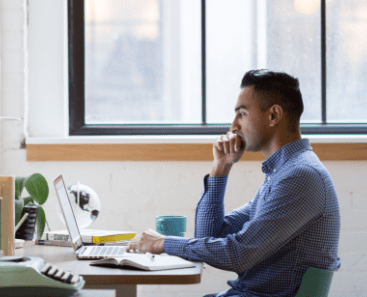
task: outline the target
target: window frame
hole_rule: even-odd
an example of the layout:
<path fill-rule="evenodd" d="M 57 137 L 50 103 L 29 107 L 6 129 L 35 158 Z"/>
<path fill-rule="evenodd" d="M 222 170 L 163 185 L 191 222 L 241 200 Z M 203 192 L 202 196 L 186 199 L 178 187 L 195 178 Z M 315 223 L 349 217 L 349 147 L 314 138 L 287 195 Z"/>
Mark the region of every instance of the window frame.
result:
<path fill-rule="evenodd" d="M 205 4 L 207 0 L 201 0 L 201 45 L 202 63 L 201 67 L 202 75 L 202 124 L 198 125 L 192 124 L 152 124 L 148 125 L 144 124 L 85 124 L 85 101 L 84 78 L 85 80 L 84 67 L 85 60 L 84 53 L 84 0 L 68 0 L 68 59 L 69 63 L 68 67 L 69 87 L 69 136 L 76 136 L 138 135 L 217 135 L 224 134 L 229 130 L 230 124 L 207 124 L 206 119 L 206 22 L 205 18 L 206 14 Z M 321 124 L 301 124 L 301 133 L 305 135 L 310 134 L 367 134 L 367 124 L 349 124 L 327 123 L 326 112 L 327 105 L 326 98 L 326 90 L 327 76 L 326 69 L 327 63 L 326 50 L 326 0 L 321 0 L 321 114 Z"/>

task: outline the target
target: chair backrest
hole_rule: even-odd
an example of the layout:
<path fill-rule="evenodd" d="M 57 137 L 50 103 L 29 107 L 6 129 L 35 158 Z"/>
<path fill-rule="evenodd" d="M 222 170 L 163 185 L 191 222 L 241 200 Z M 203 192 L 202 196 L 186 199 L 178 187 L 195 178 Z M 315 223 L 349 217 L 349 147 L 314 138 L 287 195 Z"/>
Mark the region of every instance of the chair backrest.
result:
<path fill-rule="evenodd" d="M 303 277 L 301 285 L 296 296 L 297 297 L 327 297 L 330 289 L 331 283 L 334 273 L 334 271 L 331 271 L 309 267 Z"/>

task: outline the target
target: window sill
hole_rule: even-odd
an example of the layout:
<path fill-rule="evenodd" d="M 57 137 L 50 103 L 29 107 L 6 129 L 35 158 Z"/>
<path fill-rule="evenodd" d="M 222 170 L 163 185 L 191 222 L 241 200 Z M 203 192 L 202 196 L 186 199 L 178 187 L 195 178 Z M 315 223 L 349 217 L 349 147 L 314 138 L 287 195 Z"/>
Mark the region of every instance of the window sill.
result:
<path fill-rule="evenodd" d="M 27 161 L 213 161 L 212 145 L 217 136 L 111 136 L 78 137 L 56 138 L 29 138 L 26 140 L 27 148 Z M 367 160 L 367 136 L 363 135 L 305 135 L 302 137 L 311 139 L 313 149 L 320 159 L 324 161 L 333 160 L 346 160 L 350 161 L 363 160 Z M 247 153 L 242 157 L 241 161 L 263 161 L 265 157 L 260 153 Z"/>

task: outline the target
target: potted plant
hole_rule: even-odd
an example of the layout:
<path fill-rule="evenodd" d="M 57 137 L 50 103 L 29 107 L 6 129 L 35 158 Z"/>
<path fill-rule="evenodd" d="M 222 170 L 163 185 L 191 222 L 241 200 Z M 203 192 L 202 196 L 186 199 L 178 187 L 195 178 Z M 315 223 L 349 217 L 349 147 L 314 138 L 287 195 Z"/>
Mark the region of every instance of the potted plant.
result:
<path fill-rule="evenodd" d="M 49 193 L 49 188 L 46 180 L 39 172 L 27 177 L 16 177 L 15 186 L 15 224 L 17 224 L 26 212 L 29 214 L 27 218 L 16 233 L 16 237 L 21 239 L 32 240 L 35 227 L 36 227 L 37 239 L 42 238 L 46 223 L 46 216 L 42 206 L 47 200 Z M 25 187 L 30 195 L 22 199 L 22 192 Z"/>

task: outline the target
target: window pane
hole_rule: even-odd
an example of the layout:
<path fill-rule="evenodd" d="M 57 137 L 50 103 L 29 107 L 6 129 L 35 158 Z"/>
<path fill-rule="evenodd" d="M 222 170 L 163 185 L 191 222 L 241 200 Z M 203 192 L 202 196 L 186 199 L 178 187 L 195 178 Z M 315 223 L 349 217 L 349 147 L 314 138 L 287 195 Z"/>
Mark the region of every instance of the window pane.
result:
<path fill-rule="evenodd" d="M 207 89 L 207 123 L 231 123 L 234 116 L 234 108 L 240 89 L 241 80 L 245 72 L 256 67 L 255 51 L 256 51 L 254 40 L 256 36 L 254 31 L 255 25 L 254 11 L 255 7 L 255 1 L 233 0 L 211 0 L 206 2 L 206 49 L 207 73 L 206 77 Z"/>
<path fill-rule="evenodd" d="M 266 68 L 278 71 L 284 71 L 299 78 L 305 106 L 302 122 L 321 122 L 321 101 L 320 6 L 320 0 L 245 0 L 212 0 L 207 2 L 207 81 L 208 101 L 207 106 L 209 123 L 230 123 L 233 119 L 234 113 L 233 109 L 239 92 L 239 86 L 244 73 L 251 69 Z"/>
<path fill-rule="evenodd" d="M 201 82 L 200 1 L 192 0 L 173 1 L 169 0 L 87 0 L 85 4 L 85 95 L 86 110 L 85 119 L 87 124 L 120 124 L 139 123 L 143 124 L 154 123 L 160 124 L 169 123 L 201 123 Z"/>
<path fill-rule="evenodd" d="M 274 69 L 280 71 L 284 71 L 298 78 L 300 83 L 300 87 L 304 103 L 304 112 L 301 118 L 302 123 L 321 123 L 321 15 L 321 0 L 282 0 L 274 1 L 268 0 L 267 14 L 269 18 L 267 25 L 268 38 L 267 39 L 267 68 Z"/>
<path fill-rule="evenodd" d="M 367 90 L 366 80 L 367 74 L 367 6 L 365 0 L 350 0 L 346 1 L 336 0 L 329 0 L 327 3 L 327 100 L 327 118 L 328 122 L 355 122 L 367 123 L 367 102 L 366 98 Z"/>

